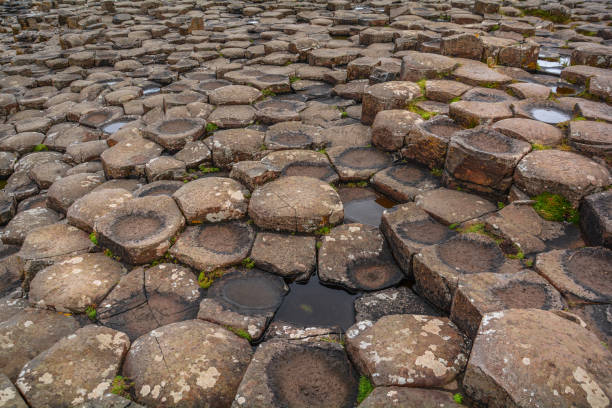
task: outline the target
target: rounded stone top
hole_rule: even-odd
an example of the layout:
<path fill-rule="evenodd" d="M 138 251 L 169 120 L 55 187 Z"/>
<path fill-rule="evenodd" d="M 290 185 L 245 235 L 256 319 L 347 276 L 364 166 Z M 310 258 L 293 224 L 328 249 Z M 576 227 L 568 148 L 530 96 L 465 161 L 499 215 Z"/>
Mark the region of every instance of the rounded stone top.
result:
<path fill-rule="evenodd" d="M 321 227 L 329 224 L 334 225 L 339 223 L 343 220 L 344 214 L 343 205 L 336 191 L 328 184 L 314 178 L 299 176 L 288 176 L 269 183 L 254 191 L 249 206 L 249 214 L 256 224 L 261 228 L 287 231 L 312 232 Z"/>

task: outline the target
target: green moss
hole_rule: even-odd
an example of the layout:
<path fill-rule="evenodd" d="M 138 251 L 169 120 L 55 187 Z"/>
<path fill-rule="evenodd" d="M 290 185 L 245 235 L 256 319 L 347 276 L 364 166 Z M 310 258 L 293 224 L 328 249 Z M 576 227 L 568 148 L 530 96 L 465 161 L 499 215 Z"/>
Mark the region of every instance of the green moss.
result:
<path fill-rule="evenodd" d="M 364 400 L 366 399 L 369 394 L 373 391 L 374 387 L 366 376 L 361 376 L 359 380 L 358 390 L 357 403 L 359 404 Z"/>
<path fill-rule="evenodd" d="M 319 249 L 321 248 L 322 244 L 322 242 L 318 241 L 316 244 L 316 248 Z"/>
<path fill-rule="evenodd" d="M 488 88 L 495 89 L 499 87 L 499 84 L 494 82 L 482 82 L 480 85 L 480 86 Z"/>
<path fill-rule="evenodd" d="M 242 265 L 248 269 L 253 269 L 255 266 L 255 261 L 254 261 L 249 257 L 246 258 L 242 260 Z"/>
<path fill-rule="evenodd" d="M 346 184 L 347 187 L 352 188 L 364 188 L 368 186 L 368 182 L 366 181 L 360 181 L 358 182 L 350 182 Z"/>
<path fill-rule="evenodd" d="M 529 259 L 525 259 L 524 262 L 525 266 L 530 267 L 534 266 L 533 265 L 533 260 Z"/>
<path fill-rule="evenodd" d="M 529 9 L 522 11 L 527 15 L 534 16 L 559 24 L 565 23 L 570 21 L 570 19 L 566 17 L 554 15 L 547 11 L 539 9 Z"/>
<path fill-rule="evenodd" d="M 553 147 L 543 145 L 541 144 L 534 143 L 533 145 L 532 143 L 532 150 L 547 150 L 552 148 Z"/>
<path fill-rule="evenodd" d="M 433 176 L 437 177 L 441 177 L 443 173 L 443 170 L 439 168 L 434 168 L 430 170 L 430 172 Z"/>
<path fill-rule="evenodd" d="M 458 404 L 462 404 L 463 402 L 463 398 L 462 394 L 458 393 L 455 393 L 453 396 L 453 400 Z"/>
<path fill-rule="evenodd" d="M 513 259 L 517 259 L 522 260 L 526 257 L 525 256 L 522 250 L 518 249 L 518 252 L 515 254 L 511 254 L 507 255 L 507 258 Z"/>
<path fill-rule="evenodd" d="M 109 257 L 112 258 L 114 258 L 114 255 L 111 250 L 107 248 L 107 249 L 104 250 L 104 254 Z"/>
<path fill-rule="evenodd" d="M 468 226 L 460 230 L 460 232 L 465 233 L 481 233 L 481 234 L 485 232 L 485 224 L 483 223 L 477 223 Z"/>
<path fill-rule="evenodd" d="M 581 116 L 577 116 L 573 118 L 572 117 L 572 121 L 586 121 L 587 119 L 585 117 Z"/>
<path fill-rule="evenodd" d="M 532 206 L 541 217 L 547 220 L 560 222 L 563 221 L 567 221 L 578 225 L 579 217 L 579 213 L 565 197 L 557 194 L 552 194 L 548 192 L 545 192 L 532 198 L 536 203 Z"/>
<path fill-rule="evenodd" d="M 417 104 L 415 104 L 419 101 L 415 101 L 408 106 L 408 110 L 421 116 L 424 120 L 428 120 L 433 117 L 437 115 L 439 113 L 435 112 L 427 111 L 417 106 Z"/>
<path fill-rule="evenodd" d="M 208 134 L 215 132 L 217 129 L 218 131 L 218 127 L 215 123 L 209 122 L 209 124 L 208 122 L 205 129 Z"/>
<path fill-rule="evenodd" d="M 455 229 L 461 224 L 458 223 L 452 223 L 454 224 L 450 224 L 449 227 L 449 228 L 454 230 Z"/>
<path fill-rule="evenodd" d="M 0 189 L 4 189 L 5 188 L 7 184 L 7 180 L 0 180 Z"/>
<path fill-rule="evenodd" d="M 346 118 L 348 117 L 348 113 L 346 111 L 342 111 L 341 116 L 342 118 Z"/>
<path fill-rule="evenodd" d="M 326 149 L 324 148 L 317 150 L 318 153 L 326 154 Z"/>
<path fill-rule="evenodd" d="M 504 208 L 505 206 L 506 205 L 502 202 L 497 202 L 497 206 L 499 210 L 500 208 L 500 210 Z"/>
<path fill-rule="evenodd" d="M 491 27 L 490 32 L 492 32 L 496 31 L 500 29 L 500 25 L 496 24 L 495 25 Z"/>
<path fill-rule="evenodd" d="M 265 89 L 261 91 L 264 96 L 267 97 L 272 97 L 277 95 L 269 89 Z"/>
<path fill-rule="evenodd" d="M 301 78 L 296 76 L 291 76 L 289 80 L 290 80 L 290 83 L 294 83 L 300 80 L 301 80 Z"/>
<path fill-rule="evenodd" d="M 33 152 L 49 151 L 48 150 L 50 149 L 44 144 L 39 144 L 33 147 Z"/>
<path fill-rule="evenodd" d="M 341 338 L 338 340 L 334 338 L 327 337 L 324 337 L 320 338 L 320 341 L 331 343 L 333 343 L 341 345 L 343 347 L 345 346 L 345 342 L 343 338 Z"/>
<path fill-rule="evenodd" d="M 416 84 L 420 87 L 423 97 L 426 93 L 426 79 L 422 79 L 416 82 Z"/>
<path fill-rule="evenodd" d="M 206 272 L 208 271 L 201 271 L 198 280 L 199 285 L 204 289 L 209 288 L 214 281 L 219 278 L 223 276 L 225 272 L 225 270 L 219 268 L 212 271 Z"/>
<path fill-rule="evenodd" d="M 98 245 L 98 241 L 97 236 L 95 232 L 92 232 L 89 236 L 90 241 L 95 245 Z"/>
<path fill-rule="evenodd" d="M 323 226 L 316 230 L 315 233 L 317 235 L 326 235 L 330 233 L 331 229 L 331 227 L 327 225 L 325 226 Z"/>
<path fill-rule="evenodd" d="M 85 313 L 89 319 L 93 322 L 95 322 L 97 319 L 97 314 L 96 307 L 93 305 L 91 305 L 86 308 Z"/>
<path fill-rule="evenodd" d="M 118 375 L 113 379 L 110 393 L 118 395 L 129 400 L 133 399 L 132 398 L 128 390 L 133 387 L 134 383 L 129 381 L 126 377 Z"/>
<path fill-rule="evenodd" d="M 200 165 L 199 168 L 203 173 L 213 173 L 220 172 L 220 169 L 216 167 L 207 167 L 204 165 Z"/>
<path fill-rule="evenodd" d="M 249 341 L 250 343 L 252 340 L 252 338 L 250 334 L 246 331 L 242 329 L 235 328 L 230 326 L 225 326 L 226 328 L 227 329 L 240 337 L 241 337 Z"/>
<path fill-rule="evenodd" d="M 451 103 L 457 102 L 461 100 L 461 97 L 455 97 L 453 98 L 448 102 Z"/>

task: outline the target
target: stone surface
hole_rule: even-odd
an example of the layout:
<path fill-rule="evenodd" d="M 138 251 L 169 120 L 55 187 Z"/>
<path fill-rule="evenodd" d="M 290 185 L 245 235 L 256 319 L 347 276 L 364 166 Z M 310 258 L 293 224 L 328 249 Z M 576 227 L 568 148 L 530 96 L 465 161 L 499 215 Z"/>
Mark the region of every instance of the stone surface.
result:
<path fill-rule="evenodd" d="M 439 387 L 452 381 L 463 369 L 467 361 L 467 343 L 463 336 L 447 318 L 423 315 L 399 314 L 382 317 L 376 322 L 364 321 L 358 322 L 348 330 L 346 347 L 349 354 L 361 372 L 368 376 L 373 385 L 380 386 Z"/>
<path fill-rule="evenodd" d="M 399 314 L 408 314 L 436 316 L 440 313 L 432 306 L 408 288 L 406 287 L 399 287 L 397 288 L 391 288 L 372 293 L 365 293 L 355 300 L 354 305 L 356 313 L 355 319 L 357 322 L 366 320 L 375 322 L 383 316 Z"/>
<path fill-rule="evenodd" d="M 144 405 L 170 405 L 178 407 L 219 406 L 229 406 L 233 400 L 240 382 L 251 358 L 252 352 L 248 342 L 219 326 L 199 320 L 189 320 L 161 327 L 135 340 L 125 360 L 123 374 L 134 381 L 135 400 Z"/>
<path fill-rule="evenodd" d="M 468 395 L 475 400 L 493 407 L 517 406 L 522 407 L 554 403 L 560 406 L 606 406 L 612 396 L 607 380 L 612 375 L 610 363 L 612 356 L 594 334 L 576 324 L 549 311 L 512 309 L 485 315 L 472 349 L 463 383 Z M 558 359 L 559 352 L 563 352 L 564 359 Z M 542 337 L 541 332 L 549 333 Z"/>
<path fill-rule="evenodd" d="M 455 403 L 453 399 L 453 394 L 447 392 L 435 390 L 392 386 L 390 387 L 376 387 L 372 392 L 359 406 L 363 408 L 383 408 L 392 407 L 415 408 L 433 408 L 442 407 L 457 408 L 463 405 Z"/>
<path fill-rule="evenodd" d="M 125 334 L 111 329 L 92 325 L 89 325 L 60 340 L 47 350 L 37 356 L 26 364 L 17 379 L 16 384 L 27 400 L 32 406 L 65 405 L 75 405 L 90 400 L 99 398 L 106 392 L 111 390 L 113 381 L 130 346 L 130 341 Z M 66 382 L 70 383 L 71 387 L 66 387 Z"/>
<path fill-rule="evenodd" d="M 257 267 L 285 278 L 294 279 L 298 281 L 305 281 L 309 279 L 316 266 L 316 251 L 315 247 L 316 241 L 315 237 L 297 236 L 262 232 L 257 234 L 250 256 Z"/>
<path fill-rule="evenodd" d="M 435 219 L 446 225 L 457 224 L 476 218 L 488 213 L 495 211 L 496 207 L 494 204 L 476 195 L 449 189 L 441 188 L 427 191 L 415 197 L 415 202 L 418 207 L 423 209 Z"/>

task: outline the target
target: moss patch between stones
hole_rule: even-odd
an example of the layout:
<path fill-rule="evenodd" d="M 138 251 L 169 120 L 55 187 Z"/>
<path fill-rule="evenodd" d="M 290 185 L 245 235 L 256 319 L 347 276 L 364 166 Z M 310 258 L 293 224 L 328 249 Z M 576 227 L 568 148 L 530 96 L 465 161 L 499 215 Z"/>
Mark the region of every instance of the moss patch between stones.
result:
<path fill-rule="evenodd" d="M 533 207 L 540 216 L 546 220 L 559 222 L 564 221 L 570 222 L 576 224 L 579 222 L 579 213 L 565 197 L 557 194 L 552 194 L 548 192 L 545 192 L 532 198 L 535 202 Z"/>
<path fill-rule="evenodd" d="M 358 390 L 357 403 L 359 404 L 373 391 L 374 387 L 366 376 L 361 376 L 359 380 Z"/>

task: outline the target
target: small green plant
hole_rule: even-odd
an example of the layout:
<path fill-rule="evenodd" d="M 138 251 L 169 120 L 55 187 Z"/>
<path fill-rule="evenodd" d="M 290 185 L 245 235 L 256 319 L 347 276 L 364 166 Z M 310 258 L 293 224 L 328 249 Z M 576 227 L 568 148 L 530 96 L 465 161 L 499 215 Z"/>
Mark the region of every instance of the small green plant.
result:
<path fill-rule="evenodd" d="M 346 118 L 348 117 L 348 113 L 346 111 L 342 111 L 341 116 L 342 118 Z"/>
<path fill-rule="evenodd" d="M 50 149 L 44 144 L 37 144 L 37 145 L 33 147 L 33 152 L 36 152 L 47 151 Z"/>
<path fill-rule="evenodd" d="M 331 227 L 327 225 L 325 226 L 323 226 L 316 230 L 315 233 L 317 235 L 326 235 L 330 233 L 331 231 Z"/>
<path fill-rule="evenodd" d="M 296 76 L 291 76 L 290 79 L 289 78 L 291 84 L 292 84 L 300 80 L 301 80 L 301 78 Z"/>
<path fill-rule="evenodd" d="M 535 202 L 533 207 L 542 218 L 552 221 L 566 221 L 577 224 L 579 220 L 579 213 L 566 198 L 558 194 L 554 194 L 547 192 L 541 194 L 532 198 Z"/>
<path fill-rule="evenodd" d="M 463 402 L 463 398 L 462 394 L 458 393 L 455 393 L 453 396 L 453 400 L 458 404 L 462 404 Z"/>
<path fill-rule="evenodd" d="M 254 261 L 249 257 L 246 258 L 242 260 L 242 265 L 248 269 L 253 269 L 255 266 L 255 261 Z"/>
<path fill-rule="evenodd" d="M 277 95 L 269 89 L 265 89 L 261 91 L 263 96 L 268 97 L 273 97 Z"/>
<path fill-rule="evenodd" d="M 350 182 L 346 184 L 347 187 L 352 188 L 364 188 L 368 186 L 368 182 L 366 181 L 360 181 L 358 182 Z"/>
<path fill-rule="evenodd" d="M 480 84 L 482 85 L 480 86 L 492 89 L 498 88 L 499 86 L 499 84 L 494 82 L 484 82 Z"/>
<path fill-rule="evenodd" d="M 218 131 L 218 127 L 215 123 L 209 122 L 209 124 L 208 122 L 205 129 L 208 134 L 215 132 L 217 129 Z"/>
<path fill-rule="evenodd" d="M 345 341 L 342 337 L 338 340 L 334 338 L 328 337 L 321 337 L 320 340 L 321 341 L 325 342 L 338 344 L 342 346 L 343 348 L 345 345 Z"/>
<path fill-rule="evenodd" d="M 530 267 L 534 266 L 533 265 L 533 260 L 531 259 L 525 259 L 524 262 L 525 266 Z"/>
<path fill-rule="evenodd" d="M 427 111 L 419 107 L 418 107 L 416 103 L 412 103 L 408 106 L 408 110 L 421 116 L 424 120 L 428 120 L 434 116 L 435 116 L 439 113 L 435 112 Z"/>
<path fill-rule="evenodd" d="M 97 319 L 97 314 L 96 307 L 93 305 L 87 306 L 85 313 L 89 319 L 93 322 L 95 322 Z"/>
<path fill-rule="evenodd" d="M 504 208 L 505 206 L 506 205 L 502 202 L 497 202 L 497 206 L 499 210 L 500 208 L 500 210 Z"/>
<path fill-rule="evenodd" d="M 587 119 L 583 116 L 577 116 L 573 118 L 572 121 L 586 121 Z"/>
<path fill-rule="evenodd" d="M 547 150 L 552 148 L 550 146 L 546 146 L 541 144 L 534 143 L 533 145 L 532 143 L 532 150 Z"/>
<path fill-rule="evenodd" d="M 424 95 L 426 94 L 426 79 L 422 79 L 416 82 L 416 83 L 420 88 L 423 96 Z"/>
<path fill-rule="evenodd" d="M 222 277 L 225 271 L 219 268 L 212 271 L 201 271 L 198 280 L 200 287 L 204 289 L 208 289 L 216 279 Z"/>
<path fill-rule="evenodd" d="M 451 103 L 452 103 L 460 101 L 462 99 L 459 97 L 455 97 L 453 98 L 448 102 Z"/>
<path fill-rule="evenodd" d="M 131 396 L 128 390 L 135 384 L 131 382 L 124 376 L 117 375 L 113 380 L 110 393 L 118 395 L 131 401 Z"/>
<path fill-rule="evenodd" d="M 460 224 L 458 223 L 454 223 L 449 225 L 449 229 L 452 229 L 453 230 L 457 228 Z"/>
<path fill-rule="evenodd" d="M 326 154 L 326 149 L 324 148 L 317 150 L 318 153 Z"/>
<path fill-rule="evenodd" d="M 357 403 L 359 404 L 364 400 L 366 399 L 369 394 L 373 391 L 374 387 L 366 376 L 361 376 L 359 380 L 358 390 Z"/>
<path fill-rule="evenodd" d="M 522 260 L 526 257 L 525 256 L 522 250 L 519 249 L 517 253 L 515 254 L 511 254 L 507 255 L 507 258 L 512 259 L 517 259 Z"/>
<path fill-rule="evenodd" d="M 204 165 L 200 165 L 199 168 L 201 172 L 206 173 L 213 173 L 220 172 L 220 169 L 216 167 L 207 167 Z"/>
<path fill-rule="evenodd" d="M 98 245 L 98 240 L 97 236 L 95 232 L 92 232 L 89 236 L 90 241 L 95 245 Z"/>
<path fill-rule="evenodd" d="M 496 31 L 500 29 L 500 26 L 497 24 L 495 24 L 495 25 L 491 27 L 490 31 L 492 32 Z"/>
<path fill-rule="evenodd" d="M 438 177 L 442 177 L 443 171 L 442 169 L 438 168 L 434 168 L 430 170 L 430 172 L 433 176 Z"/>
<path fill-rule="evenodd" d="M 319 249 L 321 248 L 322 244 L 322 242 L 318 241 L 316 244 L 316 248 Z"/>
<path fill-rule="evenodd" d="M 468 226 L 462 229 L 460 232 L 465 233 L 478 233 L 483 234 L 485 231 L 485 224 L 483 223 L 477 223 Z"/>
<path fill-rule="evenodd" d="M 104 250 L 104 255 L 105 255 L 111 258 L 114 258 L 114 255 L 111 250 L 107 248 L 107 249 Z"/>
<path fill-rule="evenodd" d="M 252 341 L 252 338 L 250 334 L 246 331 L 242 329 L 236 328 L 229 326 L 225 326 L 226 328 L 227 329 L 240 337 L 244 338 L 245 339 L 250 342 Z"/>

